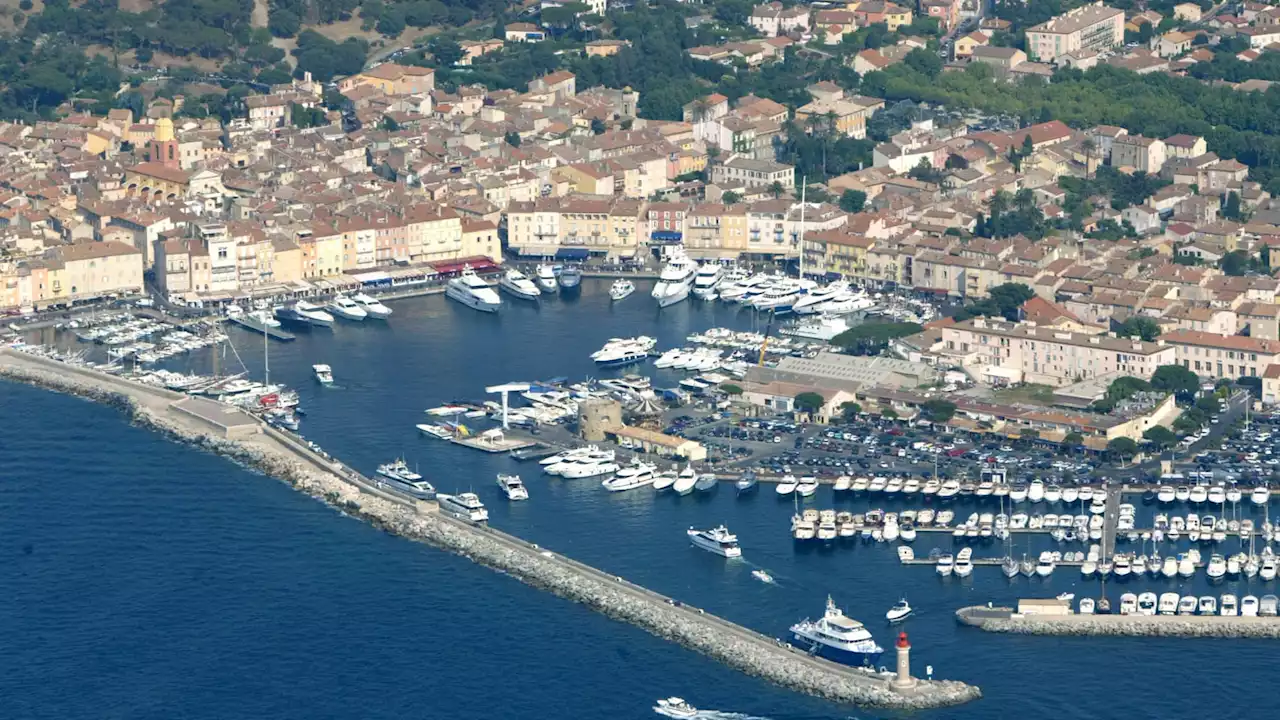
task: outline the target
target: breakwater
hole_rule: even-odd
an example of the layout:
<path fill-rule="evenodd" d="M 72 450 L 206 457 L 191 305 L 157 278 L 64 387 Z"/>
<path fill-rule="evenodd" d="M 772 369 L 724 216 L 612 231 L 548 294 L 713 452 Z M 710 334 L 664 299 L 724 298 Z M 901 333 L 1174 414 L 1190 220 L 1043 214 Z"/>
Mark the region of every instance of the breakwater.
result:
<path fill-rule="evenodd" d="M 204 424 L 198 415 L 174 408 L 184 395 L 7 349 L 0 351 L 0 377 L 108 403 L 124 410 L 138 424 L 162 432 L 169 438 L 214 452 L 290 484 L 295 488 L 389 532 L 468 557 L 526 583 L 583 604 L 602 613 L 709 656 L 739 670 L 794 690 L 834 701 L 872 707 L 918 709 L 953 705 L 981 697 L 977 687 L 954 681 L 919 681 L 908 691 L 894 691 L 887 677 L 860 671 L 812 657 L 765 636 L 647 590 L 491 528 L 474 526 L 437 513 L 434 503 L 417 502 L 383 490 L 337 460 L 318 455 L 290 435 L 260 425 L 255 433 L 231 439 L 219 435 L 217 427 Z"/>
<path fill-rule="evenodd" d="M 1121 615 L 1115 614 L 1095 615 L 1018 615 L 1013 608 L 1003 607 L 971 606 L 956 611 L 957 622 L 989 632 L 1033 635 L 1220 638 L 1280 639 L 1280 618 L 1207 615 Z"/>

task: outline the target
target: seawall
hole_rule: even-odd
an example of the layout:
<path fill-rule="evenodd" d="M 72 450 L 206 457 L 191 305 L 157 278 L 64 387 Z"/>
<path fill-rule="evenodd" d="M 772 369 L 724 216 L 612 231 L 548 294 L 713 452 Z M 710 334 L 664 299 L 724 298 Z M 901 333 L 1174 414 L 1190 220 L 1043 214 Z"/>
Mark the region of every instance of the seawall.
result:
<path fill-rule="evenodd" d="M 322 457 L 288 434 L 262 425 L 258 434 L 232 441 L 215 435 L 194 416 L 169 407 L 184 395 L 7 349 L 0 349 L 0 377 L 104 402 L 125 410 L 135 423 L 158 431 L 170 438 L 215 452 L 284 482 L 342 511 L 387 531 L 468 557 L 476 562 L 640 628 L 783 687 L 841 703 L 880 708 L 921 709 L 954 705 L 981 697 L 979 688 L 959 682 L 918 680 L 911 690 L 895 691 L 887 678 L 822 660 L 780 644 L 773 639 L 685 605 L 491 528 L 468 524 L 439 513 L 433 502 L 415 501 L 384 490 L 336 460 Z"/>
<path fill-rule="evenodd" d="M 956 612 L 957 622 L 989 632 L 1034 635 L 1075 636 L 1225 638 L 1280 639 L 1280 617 L 1266 617 L 1175 615 L 1080 615 L 1050 616 L 1016 615 L 1012 608 L 991 608 L 984 606 L 963 607 Z"/>

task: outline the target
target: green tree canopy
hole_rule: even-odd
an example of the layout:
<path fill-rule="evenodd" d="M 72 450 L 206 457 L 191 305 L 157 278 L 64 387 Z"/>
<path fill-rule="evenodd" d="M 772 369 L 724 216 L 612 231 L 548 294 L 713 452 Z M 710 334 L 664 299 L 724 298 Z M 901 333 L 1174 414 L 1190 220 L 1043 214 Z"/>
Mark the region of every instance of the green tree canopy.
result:
<path fill-rule="evenodd" d="M 1174 364 L 1175 365 L 1163 365 L 1156 368 L 1151 379 L 1151 385 L 1154 389 L 1181 394 L 1194 394 L 1199 388 L 1199 378 L 1195 373 L 1182 366 Z"/>
<path fill-rule="evenodd" d="M 1133 440 L 1127 437 L 1120 437 L 1112 440 L 1107 444 L 1107 451 L 1114 457 L 1122 461 L 1126 461 L 1136 455 L 1139 449 L 1137 443 Z"/>
<path fill-rule="evenodd" d="M 1158 448 L 1163 449 L 1173 446 L 1177 441 L 1177 436 L 1169 429 L 1163 426 L 1157 425 L 1146 430 L 1143 435 L 1145 440 Z"/>
<path fill-rule="evenodd" d="M 955 403 L 944 399 L 936 398 L 932 398 L 921 405 L 921 408 L 927 419 L 935 423 L 945 423 L 951 419 L 954 415 L 957 407 Z"/>
<path fill-rule="evenodd" d="M 866 192 L 850 189 L 843 192 L 839 200 L 839 205 L 842 210 L 849 213 L 857 213 L 862 211 L 865 205 L 867 198 Z"/>
<path fill-rule="evenodd" d="M 1144 316 L 1132 316 L 1119 325 L 1117 333 L 1120 337 L 1135 337 L 1143 341 L 1151 342 L 1157 339 L 1160 334 L 1160 326 L 1154 319 Z"/>
<path fill-rule="evenodd" d="M 804 392 L 795 396 L 793 400 L 796 409 L 806 412 L 812 412 L 821 408 L 825 402 L 824 398 L 819 394 L 815 392 Z"/>

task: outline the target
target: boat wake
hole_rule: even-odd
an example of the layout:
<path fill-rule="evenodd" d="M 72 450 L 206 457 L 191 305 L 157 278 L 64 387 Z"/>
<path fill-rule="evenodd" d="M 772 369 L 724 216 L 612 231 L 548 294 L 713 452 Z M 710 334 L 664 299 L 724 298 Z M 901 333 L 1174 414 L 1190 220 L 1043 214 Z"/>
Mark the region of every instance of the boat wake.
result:
<path fill-rule="evenodd" d="M 695 717 L 699 720 L 771 720 L 770 718 L 742 713 L 718 711 L 716 710 L 700 710 Z"/>

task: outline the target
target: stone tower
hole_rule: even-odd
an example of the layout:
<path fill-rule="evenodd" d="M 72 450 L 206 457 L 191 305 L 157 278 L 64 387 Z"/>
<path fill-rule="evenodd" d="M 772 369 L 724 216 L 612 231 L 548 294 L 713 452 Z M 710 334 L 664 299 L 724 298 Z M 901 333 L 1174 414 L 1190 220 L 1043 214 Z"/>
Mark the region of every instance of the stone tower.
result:
<path fill-rule="evenodd" d="M 153 162 L 157 162 L 169 167 L 176 169 L 180 168 L 180 163 L 178 151 L 178 145 L 174 135 L 174 128 L 171 118 L 163 117 L 156 120 L 154 137 L 149 146 L 149 159 Z"/>
<path fill-rule="evenodd" d="M 896 643 L 897 662 L 896 675 L 891 684 L 894 690 L 901 692 L 909 691 L 916 686 L 917 680 L 911 676 L 910 667 L 910 646 L 907 634 L 904 630 L 900 634 Z"/>

